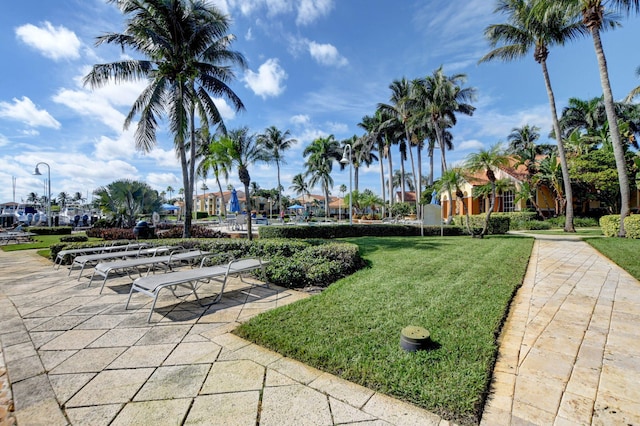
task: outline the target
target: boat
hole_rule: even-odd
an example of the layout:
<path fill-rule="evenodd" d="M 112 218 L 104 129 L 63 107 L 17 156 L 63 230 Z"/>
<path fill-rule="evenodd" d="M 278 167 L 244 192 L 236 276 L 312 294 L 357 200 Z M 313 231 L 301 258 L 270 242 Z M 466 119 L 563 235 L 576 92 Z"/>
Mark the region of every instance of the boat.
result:
<path fill-rule="evenodd" d="M 93 216 L 95 216 L 92 211 L 78 204 L 71 204 L 64 207 L 60 212 L 58 216 L 58 225 L 63 226 L 86 227 L 91 226 Z"/>
<path fill-rule="evenodd" d="M 16 223 L 22 223 L 28 226 L 42 226 L 47 224 L 47 217 L 46 212 L 37 209 L 35 205 L 27 204 L 8 203 L 3 206 L 1 214 L 0 215 L 2 223 L 12 225 Z"/>

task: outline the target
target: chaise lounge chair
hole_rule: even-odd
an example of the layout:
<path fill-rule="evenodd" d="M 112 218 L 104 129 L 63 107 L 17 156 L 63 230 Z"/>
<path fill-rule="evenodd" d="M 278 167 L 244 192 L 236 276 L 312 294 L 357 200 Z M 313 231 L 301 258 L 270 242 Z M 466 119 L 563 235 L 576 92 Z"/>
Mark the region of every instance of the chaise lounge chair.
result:
<path fill-rule="evenodd" d="M 99 263 L 95 266 L 88 285 L 90 287 L 94 277 L 96 275 L 104 277 L 100 292 L 101 294 L 105 285 L 110 273 L 118 271 L 126 272 L 133 281 L 135 279 L 130 275 L 134 269 L 142 276 L 142 272 L 140 268 L 146 269 L 146 274 L 148 277 L 150 270 L 160 267 L 166 272 L 170 271 L 174 265 L 192 261 L 210 253 L 206 251 L 196 250 L 187 251 L 183 248 L 178 248 L 167 255 L 144 257 L 140 257 L 108 261 Z"/>
<path fill-rule="evenodd" d="M 214 280 L 221 283 L 221 287 L 219 292 L 212 304 L 217 303 L 221 298 L 225 288 L 229 276 L 240 276 L 241 274 L 260 270 L 264 273 L 264 267 L 270 262 L 255 258 L 247 258 L 231 261 L 226 265 L 222 265 L 203 267 L 206 258 L 201 261 L 200 268 L 197 268 L 158 275 L 153 275 L 142 277 L 135 279 L 131 288 L 125 309 L 128 309 L 132 294 L 138 292 L 153 298 L 153 302 L 149 314 L 147 321 L 150 322 L 160 291 L 165 288 L 169 288 L 176 297 L 178 297 L 175 292 L 176 287 L 186 287 L 192 291 L 184 297 L 193 294 L 198 302 L 201 306 L 206 306 L 201 303 L 196 291 L 199 283 Z"/>

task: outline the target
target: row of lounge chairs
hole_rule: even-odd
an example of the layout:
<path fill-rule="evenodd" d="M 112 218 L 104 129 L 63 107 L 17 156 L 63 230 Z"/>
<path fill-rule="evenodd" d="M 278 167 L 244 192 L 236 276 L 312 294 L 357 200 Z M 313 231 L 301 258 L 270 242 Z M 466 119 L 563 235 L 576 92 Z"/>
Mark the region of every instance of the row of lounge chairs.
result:
<path fill-rule="evenodd" d="M 128 308 L 133 293 L 140 293 L 153 298 L 152 304 L 147 321 L 150 322 L 160 291 L 168 288 L 176 296 L 176 287 L 185 287 L 191 291 L 185 296 L 193 294 L 200 305 L 204 306 L 196 291 L 199 285 L 213 281 L 219 282 L 221 287 L 213 303 L 217 303 L 221 298 L 229 276 L 239 276 L 242 280 L 242 275 L 261 270 L 264 277 L 264 267 L 269 263 L 259 258 L 245 258 L 231 261 L 226 265 L 206 266 L 209 252 L 198 250 L 186 250 L 182 247 L 164 246 L 153 247 L 131 244 L 124 246 L 111 246 L 98 248 L 74 249 L 59 252 L 55 263 L 58 267 L 66 256 L 72 256 L 73 260 L 69 268 L 69 276 L 76 265 L 80 267 L 79 280 L 86 266 L 95 266 L 89 281 L 89 287 L 96 275 L 103 277 L 100 293 L 102 292 L 109 276 L 116 272 L 126 273 L 133 281 L 126 306 Z M 191 263 L 201 258 L 199 267 L 185 270 L 174 270 L 173 267 L 186 263 Z M 131 274 L 136 272 L 140 275 L 135 279 Z M 155 274 L 155 270 L 163 270 L 162 274 Z"/>
<path fill-rule="evenodd" d="M 0 233 L 0 241 L 3 245 L 7 245 L 12 242 L 19 243 L 31 241 L 32 237 L 37 234 L 29 232 L 21 231 L 4 231 Z"/>

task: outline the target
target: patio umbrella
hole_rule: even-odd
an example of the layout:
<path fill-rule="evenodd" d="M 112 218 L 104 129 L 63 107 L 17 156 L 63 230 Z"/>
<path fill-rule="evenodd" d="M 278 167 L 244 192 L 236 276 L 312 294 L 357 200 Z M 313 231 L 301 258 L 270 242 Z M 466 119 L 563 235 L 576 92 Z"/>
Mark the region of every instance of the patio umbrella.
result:
<path fill-rule="evenodd" d="M 437 191 L 434 190 L 431 195 L 431 200 L 430 204 L 439 205 L 439 201 L 437 197 L 438 194 Z"/>
<path fill-rule="evenodd" d="M 240 213 L 240 207 L 236 189 L 234 188 L 231 193 L 231 197 L 229 203 L 229 210 L 232 212 Z"/>
<path fill-rule="evenodd" d="M 161 205 L 161 209 L 164 210 L 171 211 L 175 211 L 180 209 L 180 207 L 174 205 L 168 204 L 167 205 L 166 203 Z"/>
<path fill-rule="evenodd" d="M 289 205 L 288 209 L 304 209 L 304 206 L 302 206 L 298 204 L 295 204 L 290 206 Z"/>

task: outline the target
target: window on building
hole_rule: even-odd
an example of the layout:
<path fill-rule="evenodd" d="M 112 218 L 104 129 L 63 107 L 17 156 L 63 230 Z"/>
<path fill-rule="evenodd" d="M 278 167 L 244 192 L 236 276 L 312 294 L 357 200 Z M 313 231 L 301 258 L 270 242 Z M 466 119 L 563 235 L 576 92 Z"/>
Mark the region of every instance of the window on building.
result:
<path fill-rule="evenodd" d="M 503 211 L 506 212 L 513 212 L 514 210 L 514 199 L 515 197 L 513 192 L 512 191 L 508 191 L 503 193 Z"/>

